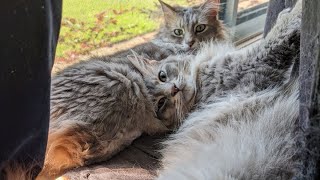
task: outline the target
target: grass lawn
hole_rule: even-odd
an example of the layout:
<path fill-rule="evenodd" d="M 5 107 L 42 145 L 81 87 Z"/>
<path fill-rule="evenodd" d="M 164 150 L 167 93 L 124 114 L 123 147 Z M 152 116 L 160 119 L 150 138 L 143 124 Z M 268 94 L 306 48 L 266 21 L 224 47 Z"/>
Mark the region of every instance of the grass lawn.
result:
<path fill-rule="evenodd" d="M 63 15 L 59 41 L 56 56 L 59 58 L 68 58 L 73 55 L 84 54 L 94 49 L 112 44 L 121 41 L 126 40 L 139 35 L 156 30 L 159 26 L 159 17 L 161 17 L 161 9 L 158 0 L 63 0 Z M 197 2 L 197 0 L 163 0 L 169 4 L 189 5 L 193 2 Z"/>

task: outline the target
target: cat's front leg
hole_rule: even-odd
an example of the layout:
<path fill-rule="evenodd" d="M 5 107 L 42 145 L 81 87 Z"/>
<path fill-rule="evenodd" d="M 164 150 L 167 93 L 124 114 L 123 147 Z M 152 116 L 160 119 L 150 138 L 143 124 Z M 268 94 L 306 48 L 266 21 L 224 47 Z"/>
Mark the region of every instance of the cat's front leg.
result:
<path fill-rule="evenodd" d="M 151 119 L 144 123 L 143 128 L 143 132 L 147 133 L 148 135 L 161 134 L 162 134 L 169 131 L 169 128 L 165 126 L 163 122 L 155 117 Z"/>
<path fill-rule="evenodd" d="M 91 145 L 84 157 L 85 161 L 84 162 L 85 166 L 90 164 L 108 160 L 116 154 L 123 150 L 123 149 L 127 147 L 136 139 L 141 136 L 142 133 L 146 133 L 150 135 L 157 134 L 161 134 L 170 130 L 164 125 L 162 121 L 151 115 L 148 115 L 148 112 L 146 112 L 146 116 L 141 115 L 139 119 L 134 120 L 136 126 L 125 126 L 115 131 L 116 133 L 112 135 L 106 131 L 100 131 L 98 139 L 95 139 L 95 143 L 91 143 Z M 94 131 L 99 131 L 98 129 Z"/>
<path fill-rule="evenodd" d="M 136 129 L 132 129 L 124 128 L 120 130 L 112 137 L 111 139 L 109 135 L 103 136 L 101 136 L 92 147 L 88 149 L 88 153 L 84 156 L 85 162 L 84 160 L 85 165 L 89 165 L 90 164 L 109 160 L 113 156 L 121 151 L 125 148 L 129 146 L 134 140 L 141 136 L 142 132 L 142 131 Z"/>

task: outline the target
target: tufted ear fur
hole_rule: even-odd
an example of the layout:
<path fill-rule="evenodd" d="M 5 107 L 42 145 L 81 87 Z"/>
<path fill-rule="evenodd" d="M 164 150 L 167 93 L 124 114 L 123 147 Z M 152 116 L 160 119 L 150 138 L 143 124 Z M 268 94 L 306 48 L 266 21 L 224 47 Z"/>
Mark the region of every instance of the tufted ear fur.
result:
<path fill-rule="evenodd" d="M 165 20 L 167 23 L 171 21 L 177 17 L 177 13 L 175 8 L 160 0 L 159 1 L 161 5 L 162 9 L 162 12 L 163 10 Z"/>
<path fill-rule="evenodd" d="M 203 12 L 204 13 L 208 15 L 206 16 L 210 16 L 216 18 L 218 14 L 219 10 L 219 6 L 220 0 L 206 0 L 200 7 L 200 8 Z"/>
<path fill-rule="evenodd" d="M 127 57 L 135 67 L 136 68 L 145 76 L 147 75 L 151 75 L 155 73 L 155 71 L 156 67 L 160 64 L 159 62 L 155 60 L 151 60 L 147 59 L 142 56 L 138 55 L 135 51 L 131 50 L 132 51 L 132 55 L 128 55 Z"/>

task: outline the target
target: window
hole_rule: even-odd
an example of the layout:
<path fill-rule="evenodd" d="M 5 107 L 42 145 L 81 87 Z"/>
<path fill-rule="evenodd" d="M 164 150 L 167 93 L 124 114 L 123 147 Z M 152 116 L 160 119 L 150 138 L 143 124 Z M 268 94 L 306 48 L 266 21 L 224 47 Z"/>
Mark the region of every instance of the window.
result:
<path fill-rule="evenodd" d="M 230 29 L 231 33 L 233 36 L 233 40 L 238 44 L 243 42 L 258 35 L 262 34 L 264 27 L 266 16 L 267 9 L 269 0 L 220 0 L 221 6 L 220 17 L 224 22 Z"/>

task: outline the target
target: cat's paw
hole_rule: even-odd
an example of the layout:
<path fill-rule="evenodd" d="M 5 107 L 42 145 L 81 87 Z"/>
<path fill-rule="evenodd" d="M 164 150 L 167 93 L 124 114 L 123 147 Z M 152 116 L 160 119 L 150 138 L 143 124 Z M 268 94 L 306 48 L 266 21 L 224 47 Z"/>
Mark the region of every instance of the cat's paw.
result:
<path fill-rule="evenodd" d="M 148 134 L 151 135 L 156 134 L 160 134 L 165 133 L 171 130 L 166 126 L 164 124 L 162 121 L 156 118 L 155 118 L 153 119 L 148 123 L 147 123 L 144 131 Z"/>

